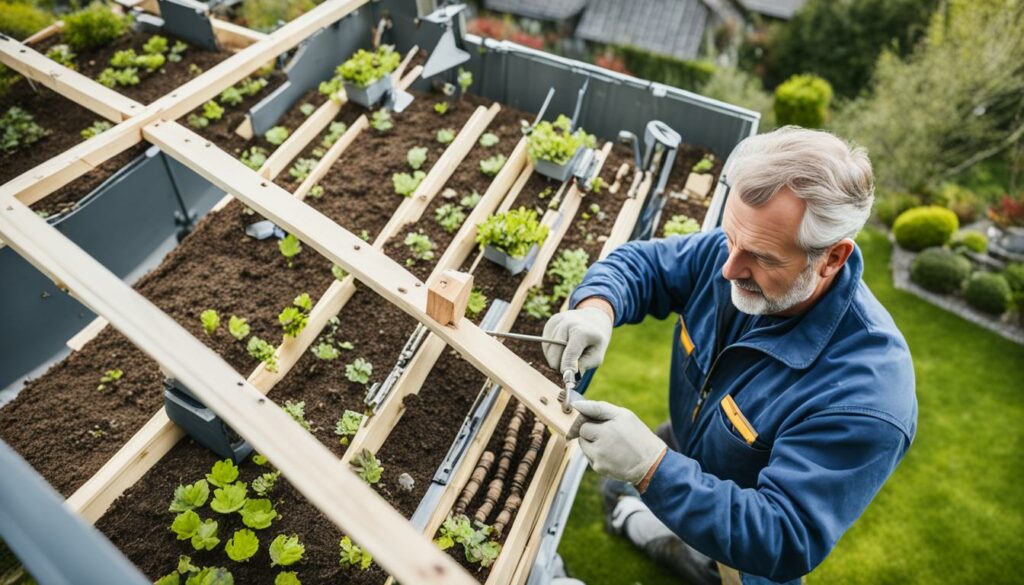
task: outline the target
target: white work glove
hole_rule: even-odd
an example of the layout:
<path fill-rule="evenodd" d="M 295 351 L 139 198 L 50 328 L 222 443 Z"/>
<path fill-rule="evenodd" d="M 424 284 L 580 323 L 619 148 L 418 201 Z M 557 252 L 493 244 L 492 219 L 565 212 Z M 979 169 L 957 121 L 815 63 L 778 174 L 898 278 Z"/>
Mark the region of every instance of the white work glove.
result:
<path fill-rule="evenodd" d="M 667 449 L 666 443 L 653 432 L 630 410 L 602 401 L 578 400 L 571 405 L 583 416 L 578 417 L 567 435 L 567 439 L 579 438 L 580 445 L 592 468 L 601 475 L 635 484 L 639 483 Z"/>
<path fill-rule="evenodd" d="M 542 343 L 542 350 L 550 367 L 562 372 L 570 370 L 581 373 L 598 366 L 602 363 L 612 334 L 613 324 L 609 315 L 599 308 L 589 306 L 580 309 L 565 311 L 555 315 L 548 320 L 544 329 L 544 337 L 566 342 L 565 346 Z"/>

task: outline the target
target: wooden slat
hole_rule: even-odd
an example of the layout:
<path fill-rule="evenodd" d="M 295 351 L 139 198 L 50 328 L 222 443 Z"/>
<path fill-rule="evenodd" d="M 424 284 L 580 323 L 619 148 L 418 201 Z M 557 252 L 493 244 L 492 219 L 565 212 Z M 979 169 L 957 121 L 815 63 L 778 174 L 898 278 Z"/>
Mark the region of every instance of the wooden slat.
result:
<path fill-rule="evenodd" d="M 98 335 L 99 333 L 108 323 L 103 317 L 97 317 L 80 331 L 66 342 L 66 346 L 75 351 L 80 351 L 82 347 Z"/>
<path fill-rule="evenodd" d="M 0 199 L 0 235 L 13 248 L 94 312 L 102 315 L 190 390 L 276 466 L 293 485 L 337 526 L 372 553 L 376 562 L 406 583 L 474 583 L 471 577 L 446 555 L 437 550 L 429 540 L 417 533 L 386 501 L 350 471 L 339 465 L 335 456 L 313 436 L 301 428 L 290 416 L 234 372 L 231 366 L 166 315 L 24 205 L 8 196 Z"/>
<path fill-rule="evenodd" d="M 542 420 L 560 434 L 565 434 L 571 427 L 573 416 L 562 411 L 556 400 L 559 388 L 504 346 L 464 318 L 455 326 L 441 326 L 426 316 L 426 290 L 422 283 L 403 267 L 314 209 L 291 197 L 289 193 L 254 172 L 195 133 L 177 124 L 158 122 L 144 128 L 146 139 L 249 206 L 326 257 L 439 335 L 478 369 L 510 390 Z"/>
<path fill-rule="evenodd" d="M 215 35 L 218 41 L 223 47 L 231 49 L 241 49 L 266 39 L 268 35 L 215 17 L 211 16 L 210 21 Z"/>
<path fill-rule="evenodd" d="M 286 169 L 294 158 L 300 154 L 334 119 L 340 111 L 345 102 L 336 102 L 332 100 L 328 100 L 303 121 L 278 148 L 274 150 L 259 170 L 260 175 L 273 179 Z"/>
<path fill-rule="evenodd" d="M 369 127 L 369 121 L 365 115 L 361 115 L 326 152 L 299 186 L 294 192 L 294 196 L 300 200 L 304 199 L 308 193 L 327 173 L 345 151 L 362 131 Z"/>

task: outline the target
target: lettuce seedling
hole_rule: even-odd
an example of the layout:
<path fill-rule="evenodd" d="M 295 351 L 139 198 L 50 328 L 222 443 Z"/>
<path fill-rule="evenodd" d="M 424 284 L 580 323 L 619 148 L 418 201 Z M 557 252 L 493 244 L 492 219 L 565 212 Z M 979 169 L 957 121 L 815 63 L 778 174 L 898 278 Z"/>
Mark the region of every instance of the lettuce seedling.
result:
<path fill-rule="evenodd" d="M 459 544 L 463 546 L 467 561 L 479 564 L 483 567 L 489 567 L 496 559 L 501 549 L 500 543 L 489 539 L 491 532 L 491 528 L 481 523 L 477 523 L 478 528 L 474 528 L 470 519 L 466 515 L 448 516 L 443 523 L 438 536 L 434 541 L 436 546 L 442 550 L 446 550 L 455 544 Z"/>
<path fill-rule="evenodd" d="M 237 480 L 239 473 L 238 467 L 229 459 L 224 459 L 214 463 L 210 473 L 206 474 L 206 480 L 211 484 L 217 487 L 227 487 Z"/>
<path fill-rule="evenodd" d="M 700 226 L 697 221 L 685 215 L 673 215 L 665 224 L 663 230 L 665 236 L 676 235 L 684 236 L 700 231 Z"/>
<path fill-rule="evenodd" d="M 339 350 L 330 344 L 321 342 L 311 348 L 310 352 L 320 360 L 328 361 L 333 360 L 338 358 L 340 354 Z"/>
<path fill-rule="evenodd" d="M 320 199 L 324 194 L 325 190 L 321 185 L 317 184 L 311 187 L 308 193 L 308 195 L 314 199 Z"/>
<path fill-rule="evenodd" d="M 159 35 L 153 35 L 143 46 L 143 52 L 150 55 L 163 54 L 168 50 L 168 39 Z"/>
<path fill-rule="evenodd" d="M 447 128 L 442 128 L 437 131 L 436 135 L 436 139 L 438 143 L 445 144 L 449 144 L 454 140 L 455 134 L 454 130 Z"/>
<path fill-rule="evenodd" d="M 447 203 L 438 207 L 435 211 L 435 219 L 446 232 L 451 233 L 458 229 L 466 217 L 465 213 L 458 205 Z"/>
<path fill-rule="evenodd" d="M 286 237 L 278 241 L 279 251 L 284 255 L 288 262 L 288 268 L 292 267 L 293 263 L 293 258 L 299 254 L 302 250 L 301 242 L 292 234 L 288 234 Z"/>
<path fill-rule="evenodd" d="M 711 154 L 706 154 L 701 160 L 692 167 L 691 172 L 699 174 L 706 173 L 712 169 L 714 165 L 714 156 Z"/>
<path fill-rule="evenodd" d="M 347 127 L 345 123 L 336 121 L 331 123 L 327 132 L 322 139 L 321 144 L 324 148 L 331 148 L 343 134 L 347 131 Z"/>
<path fill-rule="evenodd" d="M 395 70 L 400 65 L 401 57 L 390 45 L 382 45 L 374 52 L 370 52 L 363 49 L 358 50 L 353 56 L 337 67 L 336 75 L 346 82 L 364 88 L 369 86 Z"/>
<path fill-rule="evenodd" d="M 214 101 L 210 100 L 203 104 L 203 117 L 209 120 L 220 120 L 224 113 L 224 109 Z"/>
<path fill-rule="evenodd" d="M 305 327 L 308 322 L 308 315 L 296 307 L 286 307 L 278 316 L 278 320 L 282 326 L 285 337 L 296 337 Z"/>
<path fill-rule="evenodd" d="M 364 417 L 361 413 L 349 410 L 345 410 L 342 416 L 338 421 L 336 425 L 335 434 L 341 437 L 339 441 L 341 445 L 348 445 L 351 437 L 355 436 L 359 428 Z"/>
<path fill-rule="evenodd" d="M 272 542 L 269 549 L 270 558 L 272 562 L 270 566 L 289 566 L 300 561 L 304 553 L 305 547 L 300 543 L 297 535 L 293 535 L 288 537 L 282 534 L 276 537 Z"/>
<path fill-rule="evenodd" d="M 536 287 L 531 290 L 527 300 L 524 304 L 523 308 L 527 314 L 536 319 L 548 319 L 552 314 L 551 298 L 546 295 L 542 294 L 539 288 Z"/>
<path fill-rule="evenodd" d="M 543 121 L 535 126 L 529 136 L 528 143 L 528 157 L 534 163 L 538 160 L 546 160 L 558 165 L 563 165 L 569 162 L 581 146 L 592 147 L 596 145 L 596 138 L 579 128 L 574 132 L 570 131 L 571 121 L 568 117 L 561 115 L 553 122 Z"/>
<path fill-rule="evenodd" d="M 480 161 L 480 169 L 486 176 L 495 176 L 501 169 L 506 161 L 506 157 L 502 154 L 496 154 L 496 155 Z"/>
<path fill-rule="evenodd" d="M 182 56 L 188 48 L 187 44 L 181 40 L 177 40 L 170 50 L 170 52 L 167 58 L 170 62 L 176 63 L 182 61 Z"/>
<path fill-rule="evenodd" d="M 80 132 L 82 138 L 89 139 L 98 135 L 112 128 L 112 124 L 110 122 L 103 120 L 93 121 L 93 124 Z"/>
<path fill-rule="evenodd" d="M 473 209 L 479 202 L 483 197 L 474 189 L 470 195 L 465 196 L 461 199 L 459 203 L 463 208 L 468 209 Z"/>
<path fill-rule="evenodd" d="M 305 180 L 315 167 L 318 162 L 316 158 L 303 157 L 298 159 L 289 169 L 289 175 L 297 181 L 301 181 Z"/>
<path fill-rule="evenodd" d="M 258 146 L 253 146 L 243 152 L 240 159 L 243 164 L 254 170 L 259 170 L 267 160 L 268 153 L 266 149 Z"/>
<path fill-rule="evenodd" d="M 222 104 L 229 106 L 235 106 L 241 103 L 244 99 L 241 93 L 234 87 L 229 87 L 222 92 L 218 97 L 218 101 Z"/>
<path fill-rule="evenodd" d="M 245 504 L 248 488 L 246 482 L 236 482 L 225 487 L 216 489 L 210 505 L 213 510 L 220 513 L 225 514 L 237 511 Z"/>
<path fill-rule="evenodd" d="M 274 145 L 280 145 L 289 137 L 290 133 L 288 129 L 282 126 L 275 126 L 269 130 L 264 134 L 264 138 L 270 143 Z"/>
<path fill-rule="evenodd" d="M 198 572 L 188 577 L 185 585 L 234 585 L 235 581 L 231 573 L 226 569 L 222 567 L 205 567 Z"/>
<path fill-rule="evenodd" d="M 591 182 L 591 189 L 596 193 L 600 194 L 605 184 L 603 179 L 600 177 L 595 177 Z"/>
<path fill-rule="evenodd" d="M 370 125 L 376 130 L 383 133 L 393 128 L 393 124 L 392 119 L 388 111 L 384 109 L 380 109 L 372 114 L 372 120 Z"/>
<path fill-rule="evenodd" d="M 417 170 L 411 175 L 407 173 L 395 173 L 392 178 L 395 192 L 406 197 L 410 197 L 418 187 L 427 174 L 422 171 Z"/>
<path fill-rule="evenodd" d="M 268 80 L 258 77 L 256 78 L 248 78 L 239 83 L 239 85 L 235 86 L 243 95 L 250 96 L 255 95 L 268 85 Z"/>
<path fill-rule="evenodd" d="M 419 170 L 426 161 L 428 153 L 428 148 L 424 147 L 412 147 L 407 153 L 407 161 L 410 167 L 414 170 Z"/>
<path fill-rule="evenodd" d="M 272 490 L 275 485 L 277 480 L 280 475 L 280 471 L 262 473 L 261 475 L 253 479 L 251 486 L 258 495 L 265 496 Z"/>
<path fill-rule="evenodd" d="M 351 463 L 352 467 L 363 480 L 369 484 L 377 484 L 380 480 L 384 469 L 379 460 L 368 449 L 364 449 L 354 457 Z"/>
<path fill-rule="evenodd" d="M 275 578 L 274 585 L 301 585 L 300 581 L 297 576 L 297 573 L 293 571 L 280 572 Z"/>
<path fill-rule="evenodd" d="M 243 506 L 239 513 L 241 514 L 243 522 L 247 527 L 255 529 L 264 529 L 270 526 L 272 522 L 278 515 L 269 499 L 249 499 Z"/>
<path fill-rule="evenodd" d="M 135 66 L 148 72 L 152 72 L 161 68 L 166 63 L 166 58 L 160 54 L 154 55 L 141 55 L 136 57 L 134 63 Z"/>
<path fill-rule="evenodd" d="M 471 317 L 476 317 L 487 307 L 488 299 L 479 288 L 473 288 L 470 293 L 467 305 L 467 314 Z"/>
<path fill-rule="evenodd" d="M 423 260 L 428 261 L 434 258 L 435 244 L 430 240 L 428 236 L 422 233 L 408 233 L 404 240 L 404 244 L 409 247 L 413 259 Z"/>
<path fill-rule="evenodd" d="M 212 335 L 220 325 L 220 318 L 217 312 L 212 309 L 207 309 L 201 313 L 200 317 L 202 325 L 207 335 Z"/>
<path fill-rule="evenodd" d="M 589 254 L 582 248 L 570 250 L 564 250 L 556 259 L 552 261 L 547 271 L 547 275 L 558 282 L 554 288 L 550 299 L 552 303 L 557 303 L 560 299 L 567 298 L 571 293 L 582 281 L 589 265 Z"/>
<path fill-rule="evenodd" d="M 357 567 L 361 570 L 366 570 L 372 565 L 373 559 L 371 554 L 361 547 L 353 543 L 348 536 L 343 536 L 340 541 L 340 565 L 344 567 Z"/>
<path fill-rule="evenodd" d="M 268 459 L 260 453 L 257 453 L 252 456 L 252 462 L 260 466 L 266 466 L 268 463 Z"/>
<path fill-rule="evenodd" d="M 207 481 L 202 479 L 192 484 L 184 485 L 179 485 L 175 490 L 173 499 L 169 507 L 169 512 L 183 512 L 199 508 L 205 504 L 209 496 L 209 487 Z"/>
<path fill-rule="evenodd" d="M 246 319 L 231 315 L 229 319 L 228 329 L 230 334 L 236 339 L 240 341 L 244 339 L 250 332 L 250 327 Z"/>
<path fill-rule="evenodd" d="M 483 134 L 479 140 L 479 144 L 484 147 L 491 147 L 499 143 L 499 137 L 495 134 L 488 132 Z"/>
<path fill-rule="evenodd" d="M 277 372 L 276 349 L 274 346 L 256 336 L 254 336 L 249 339 L 247 346 L 247 351 L 249 355 L 262 362 L 266 365 L 267 370 L 271 372 Z"/>
<path fill-rule="evenodd" d="M 190 556 L 184 555 L 180 555 L 178 564 L 177 571 L 180 574 L 194 573 L 200 571 L 200 568 L 192 563 Z"/>
<path fill-rule="evenodd" d="M 339 266 L 332 264 L 331 272 L 335 279 L 340 281 L 347 277 L 349 273 Z"/>
<path fill-rule="evenodd" d="M 21 148 L 29 146 L 50 133 L 50 131 L 37 124 L 33 115 L 19 107 L 15 106 L 8 109 L 0 120 L 0 150 L 5 154 L 10 154 Z"/>
<path fill-rule="evenodd" d="M 119 369 L 112 369 L 104 372 L 100 379 L 100 382 L 97 387 L 97 391 L 102 391 L 107 388 L 107 384 L 116 382 L 123 377 L 123 371 Z"/>
<path fill-rule="evenodd" d="M 282 408 L 291 418 L 307 431 L 313 432 L 312 425 L 305 419 L 305 402 L 303 401 L 293 402 L 287 399 L 285 404 Z"/>
<path fill-rule="evenodd" d="M 72 70 L 76 70 L 77 68 L 74 62 L 76 55 L 67 44 L 59 44 L 54 46 L 46 52 L 46 57 Z"/>
<path fill-rule="evenodd" d="M 300 112 L 305 116 L 309 116 L 316 110 L 316 106 L 312 104 L 308 103 L 302 103 L 299 108 Z"/>
<path fill-rule="evenodd" d="M 478 225 L 477 242 L 482 248 L 489 245 L 507 254 L 513 258 L 522 258 L 528 254 L 533 245 L 542 245 L 549 232 L 549 227 L 538 222 L 536 211 L 520 207 L 519 209 L 492 215 Z"/>
<path fill-rule="evenodd" d="M 373 370 L 372 364 L 368 361 L 362 358 L 358 358 L 353 362 L 346 365 L 346 378 L 351 381 L 357 383 L 364 384 L 368 383 Z"/>
<path fill-rule="evenodd" d="M 176 535 L 178 540 L 190 540 L 194 550 L 212 550 L 219 542 L 217 535 L 218 522 L 210 519 L 202 521 L 196 512 L 191 509 L 177 515 L 170 528 Z"/>
<path fill-rule="evenodd" d="M 459 67 L 457 75 L 457 82 L 461 90 L 460 99 L 466 93 L 473 82 L 473 76 L 471 72 Z"/>
<path fill-rule="evenodd" d="M 137 55 L 133 49 L 129 49 L 125 50 L 119 50 L 115 52 L 109 61 L 110 66 L 117 68 L 126 68 L 134 65 Z"/>
<path fill-rule="evenodd" d="M 101 84 L 107 87 L 112 88 L 118 85 L 125 86 L 132 86 L 137 85 L 140 81 L 137 68 L 133 67 L 122 69 L 106 68 L 97 76 L 96 80 Z"/>
<path fill-rule="evenodd" d="M 441 102 L 435 103 L 433 108 L 435 112 L 439 115 L 443 116 L 448 112 L 449 108 L 449 102 Z"/>
<path fill-rule="evenodd" d="M 248 529 L 240 529 L 235 532 L 225 545 L 225 551 L 230 559 L 237 562 L 244 562 L 251 558 L 258 550 L 259 541 L 255 533 Z"/>

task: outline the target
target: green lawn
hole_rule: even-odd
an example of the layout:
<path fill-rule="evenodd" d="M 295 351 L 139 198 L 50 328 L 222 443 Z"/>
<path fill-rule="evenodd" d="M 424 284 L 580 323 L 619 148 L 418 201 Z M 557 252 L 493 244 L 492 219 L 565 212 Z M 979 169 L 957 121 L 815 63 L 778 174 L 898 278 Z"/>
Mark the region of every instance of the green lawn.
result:
<path fill-rule="evenodd" d="M 1024 348 L 1010 342 L 893 287 L 887 266 L 891 247 L 883 234 L 869 229 L 858 240 L 866 259 L 865 281 L 891 313 L 909 343 L 914 358 L 919 406 L 918 434 L 905 460 L 865 513 L 839 543 L 829 558 L 809 576 L 809 583 L 1004 583 L 1013 581 L 1024 560 L 1024 489 L 1017 485 L 1024 469 L 1024 431 Z M 632 409 L 653 427 L 667 417 L 666 393 L 672 321 L 650 321 L 616 331 L 608 357 L 587 396 L 608 400 Z M 678 583 L 631 548 L 628 542 L 604 533 L 598 476 L 587 471 L 562 542 L 561 552 L 570 572 L 590 585 L 642 583 L 646 585 Z"/>

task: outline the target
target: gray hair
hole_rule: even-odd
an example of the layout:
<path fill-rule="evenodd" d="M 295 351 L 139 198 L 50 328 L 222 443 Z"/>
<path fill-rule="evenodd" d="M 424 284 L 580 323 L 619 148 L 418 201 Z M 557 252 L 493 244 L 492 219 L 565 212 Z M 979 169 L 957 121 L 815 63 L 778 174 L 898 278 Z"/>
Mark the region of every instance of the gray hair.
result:
<path fill-rule="evenodd" d="M 788 187 L 807 204 L 797 236 L 798 242 L 813 258 L 844 238 L 854 238 L 868 219 L 874 198 L 873 171 L 865 148 L 853 146 L 829 132 L 807 129 L 795 126 L 785 126 L 772 132 L 747 138 L 740 143 L 730 157 L 725 177 L 733 192 L 747 205 L 758 207 L 766 203 L 783 187 Z"/>

